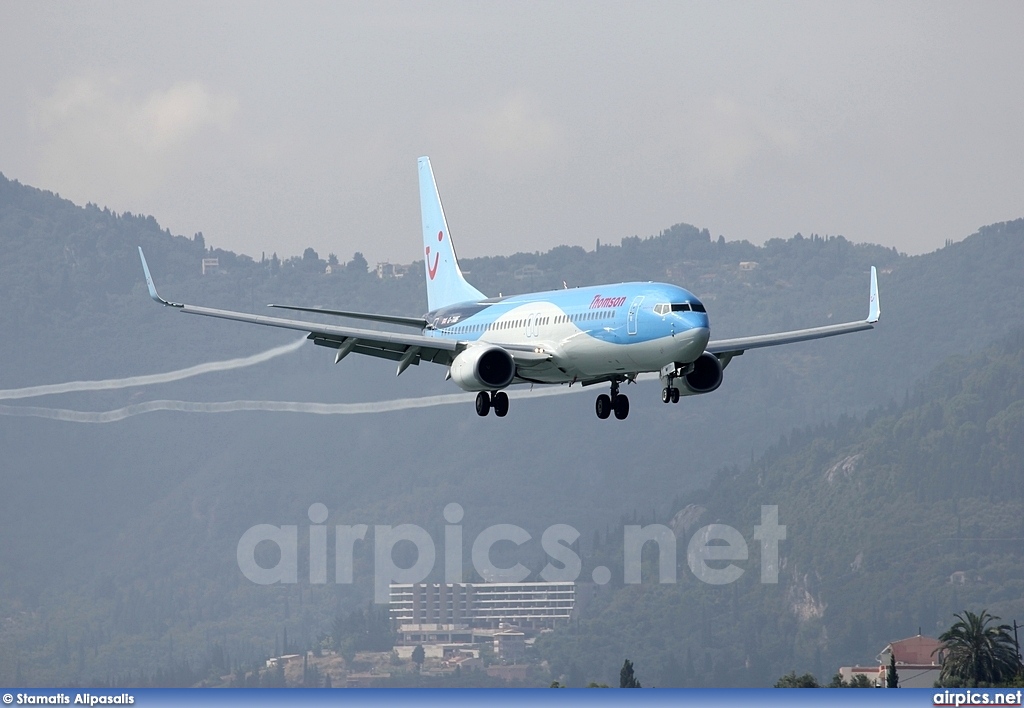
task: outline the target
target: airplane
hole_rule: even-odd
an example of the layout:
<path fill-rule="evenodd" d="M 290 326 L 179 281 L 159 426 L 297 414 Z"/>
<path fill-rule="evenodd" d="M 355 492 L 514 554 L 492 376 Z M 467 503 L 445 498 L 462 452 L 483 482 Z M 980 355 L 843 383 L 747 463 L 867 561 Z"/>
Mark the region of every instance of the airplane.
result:
<path fill-rule="evenodd" d="M 336 349 L 335 364 L 353 352 L 396 361 L 399 376 L 410 366 L 429 361 L 447 367 L 446 377 L 467 392 L 477 392 L 475 406 L 478 416 L 506 416 L 510 407 L 506 388 L 518 384 L 609 385 L 610 391 L 596 396 L 596 417 L 627 419 L 630 401 L 619 385 L 635 382 L 641 373 L 659 373 L 662 402 L 678 403 L 680 397 L 714 392 L 722 384 L 724 371 L 733 358 L 751 349 L 782 345 L 872 329 L 880 315 L 876 268 L 871 266 L 868 317 L 864 320 L 771 334 L 712 341 L 706 306 L 691 292 L 676 285 L 652 282 L 629 282 L 489 298 L 466 281 L 462 274 L 428 157 L 420 157 L 418 166 L 428 312 L 420 318 L 275 304 L 268 307 L 368 321 L 413 329 L 416 333 L 363 329 L 209 308 L 165 300 L 158 294 L 141 246 L 139 252 L 150 297 L 158 303 L 187 313 L 307 332 L 314 344 Z"/>

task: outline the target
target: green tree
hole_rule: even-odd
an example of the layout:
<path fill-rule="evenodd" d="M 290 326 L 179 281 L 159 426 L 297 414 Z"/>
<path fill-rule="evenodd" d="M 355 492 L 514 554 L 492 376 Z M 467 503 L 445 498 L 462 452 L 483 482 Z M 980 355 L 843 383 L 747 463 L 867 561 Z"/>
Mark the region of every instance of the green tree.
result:
<path fill-rule="evenodd" d="M 634 674 L 633 663 L 628 659 L 626 659 L 620 672 L 620 688 L 641 688 L 641 684 L 636 678 Z"/>
<path fill-rule="evenodd" d="M 813 675 L 806 673 L 800 676 L 796 675 L 794 670 L 783 676 L 774 684 L 774 688 L 819 688 L 820 686 Z"/>
<path fill-rule="evenodd" d="M 354 252 L 353 259 L 346 264 L 346 270 L 359 275 L 366 275 L 368 271 L 368 263 L 361 252 Z"/>
<path fill-rule="evenodd" d="M 351 664 L 354 661 L 357 650 L 357 643 L 354 637 L 349 636 L 343 639 L 338 649 L 338 654 L 344 659 L 347 666 Z"/>
<path fill-rule="evenodd" d="M 897 672 L 895 656 L 894 653 L 890 653 L 889 667 L 886 676 L 886 688 L 899 688 L 899 677 Z"/>
<path fill-rule="evenodd" d="M 978 616 L 969 611 L 954 615 L 958 620 L 938 638 L 944 643 L 937 651 L 946 652 L 940 675 L 940 681 L 943 685 L 954 686 L 975 687 L 981 684 L 994 684 L 1011 680 L 1019 670 L 1015 643 L 1010 633 L 1010 625 L 992 625 L 1001 618 L 990 615 L 985 609 Z"/>
<path fill-rule="evenodd" d="M 422 665 L 424 661 L 425 657 L 425 653 L 424 649 L 422 645 L 417 645 L 414 649 L 411 656 L 413 662 L 417 664 L 418 673 L 422 671 Z"/>
<path fill-rule="evenodd" d="M 836 673 L 832 678 L 830 683 L 825 687 L 830 688 L 875 688 L 874 684 L 863 674 L 857 674 L 851 678 L 848 682 L 843 679 L 840 673 Z M 798 677 L 801 679 L 805 677 Z"/>

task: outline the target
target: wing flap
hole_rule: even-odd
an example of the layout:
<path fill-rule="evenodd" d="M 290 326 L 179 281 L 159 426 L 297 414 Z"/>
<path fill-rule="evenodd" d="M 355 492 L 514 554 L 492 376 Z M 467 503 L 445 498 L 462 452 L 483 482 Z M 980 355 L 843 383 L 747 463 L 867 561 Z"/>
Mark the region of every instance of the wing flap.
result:
<path fill-rule="evenodd" d="M 401 326 L 414 327 L 422 330 L 429 325 L 427 320 L 421 317 L 409 317 L 337 310 L 315 307 L 306 307 L 271 304 L 267 307 L 282 309 L 320 314 L 373 321 Z"/>

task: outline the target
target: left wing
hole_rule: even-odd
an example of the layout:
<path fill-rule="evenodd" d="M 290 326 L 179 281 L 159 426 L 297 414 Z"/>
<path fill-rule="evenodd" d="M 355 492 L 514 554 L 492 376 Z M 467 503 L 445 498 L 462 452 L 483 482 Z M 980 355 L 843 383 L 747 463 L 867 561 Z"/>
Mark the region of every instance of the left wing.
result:
<path fill-rule="evenodd" d="M 456 355 L 466 347 L 466 343 L 421 335 L 399 333 L 320 324 L 306 321 L 280 318 L 203 307 L 168 301 L 159 296 L 143 253 L 140 246 L 139 252 L 150 297 L 160 304 L 178 309 L 182 312 L 287 329 L 309 332 L 308 338 L 318 345 L 338 349 L 335 364 L 352 352 L 388 359 L 399 362 L 397 373 L 401 374 L 408 366 L 428 361 L 450 366 Z"/>
<path fill-rule="evenodd" d="M 724 365 L 733 357 L 741 354 L 746 350 L 780 345 L 834 336 L 873 328 L 880 316 L 880 309 L 878 293 L 876 268 L 872 265 L 871 270 L 869 310 L 868 316 L 865 320 L 772 334 L 712 341 L 706 346 L 706 351 L 719 357 Z"/>

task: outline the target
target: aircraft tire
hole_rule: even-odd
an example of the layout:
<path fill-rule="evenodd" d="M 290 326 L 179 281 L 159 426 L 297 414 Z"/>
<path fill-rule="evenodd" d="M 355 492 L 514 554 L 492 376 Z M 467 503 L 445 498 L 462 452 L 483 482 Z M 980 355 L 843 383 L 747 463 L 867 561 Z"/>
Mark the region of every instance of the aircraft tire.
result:
<path fill-rule="evenodd" d="M 597 417 L 600 419 L 607 419 L 610 415 L 612 411 L 612 403 L 610 397 L 606 394 L 601 394 L 597 397 L 595 406 Z"/>
<path fill-rule="evenodd" d="M 663 389 L 661 399 L 663 403 L 669 403 L 671 399 L 670 389 L 667 387 Z"/>
<path fill-rule="evenodd" d="M 620 420 L 626 419 L 629 413 L 629 400 L 627 396 L 621 394 L 616 396 L 613 402 L 615 417 Z"/>
<path fill-rule="evenodd" d="M 493 394 L 491 398 L 491 405 L 497 417 L 503 417 L 508 414 L 509 406 L 509 399 L 507 394 L 503 391 L 498 391 Z"/>
<path fill-rule="evenodd" d="M 680 396 L 678 388 L 672 388 L 670 393 L 671 397 L 671 402 L 674 404 L 678 403 Z"/>
<path fill-rule="evenodd" d="M 477 394 L 475 405 L 477 414 L 482 417 L 487 416 L 491 407 L 491 402 L 489 393 L 482 391 Z"/>

